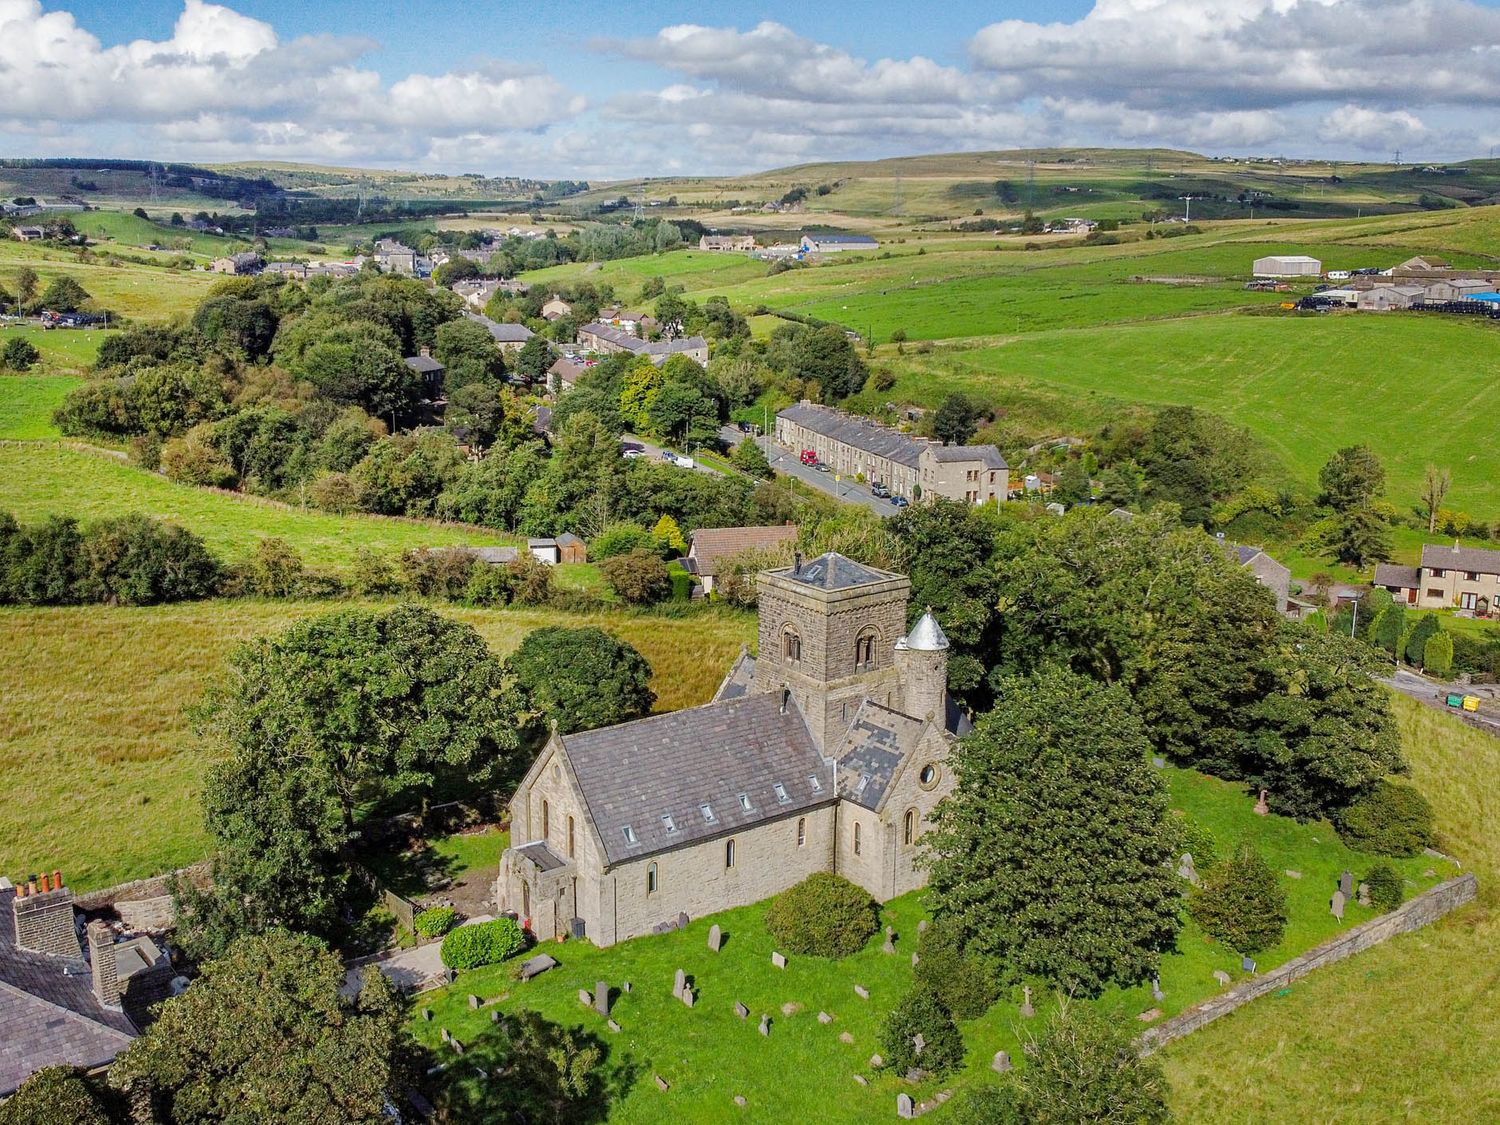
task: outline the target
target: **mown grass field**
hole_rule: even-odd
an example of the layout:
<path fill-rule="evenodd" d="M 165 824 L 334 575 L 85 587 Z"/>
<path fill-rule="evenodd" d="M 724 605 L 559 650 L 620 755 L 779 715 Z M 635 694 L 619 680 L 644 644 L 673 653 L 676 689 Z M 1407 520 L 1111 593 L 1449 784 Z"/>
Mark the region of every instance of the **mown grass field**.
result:
<path fill-rule="evenodd" d="M 6 323 L 0 325 L 0 346 L 10 339 L 18 337 L 27 340 L 41 353 L 38 363 L 28 371 L 27 375 L 67 375 L 80 376 L 95 362 L 100 347 L 106 338 L 115 334 L 112 330 L 96 329 L 45 329 L 32 325 Z M 5 394 L 0 393 L 0 399 L 6 398 Z"/>
<path fill-rule="evenodd" d="M 602 951 L 582 942 L 551 950 L 562 966 L 524 986 L 511 982 L 507 965 L 465 973 L 449 991 L 419 1001 L 436 1012 L 432 1023 L 417 1018 L 410 1026 L 421 1041 L 441 1051 L 440 1032 L 445 1026 L 466 1045 L 464 1060 L 493 1071 L 501 1046 L 487 1011 L 467 1007 L 471 992 L 501 1006 L 530 1008 L 557 1022 L 597 1033 L 611 1050 L 607 1061 L 612 1084 L 625 1090 L 609 1119 L 648 1122 L 671 1116 L 697 1121 L 728 1121 L 742 1116 L 732 1098 L 744 1094 L 750 1120 L 763 1120 L 792 1108 L 819 1121 L 865 1121 L 890 1115 L 898 1091 L 921 1095 L 996 1080 L 987 1063 L 1002 1048 L 1020 1061 L 1027 1023 L 1018 1016 L 1019 991 L 965 1026 L 967 1069 L 914 1090 L 895 1076 L 876 1074 L 868 1065 L 885 1014 L 910 985 L 918 919 L 926 916 L 921 892 L 885 904 L 883 920 L 898 932 L 897 955 L 882 954 L 879 939 L 842 963 L 794 955 L 784 972 L 768 962 L 774 943 L 764 926 L 765 903 L 694 920 L 685 932 L 637 939 Z M 1243 789 L 1191 771 L 1165 770 L 1173 809 L 1184 810 L 1215 834 L 1223 851 L 1242 838 L 1251 840 L 1282 875 L 1292 918 L 1282 945 L 1257 956 L 1260 969 L 1269 968 L 1375 914 L 1352 905 L 1341 925 L 1328 911 L 1328 901 L 1345 867 L 1363 875 L 1373 861 L 1346 848 L 1327 823 L 1303 824 L 1277 816 L 1257 817 Z M 1179 935 L 1177 952 L 1165 958 L 1160 976 L 1166 999 L 1157 1005 L 1148 986 L 1109 990 L 1098 1002 L 1125 1022 L 1155 1007 L 1170 1016 L 1218 991 L 1214 969 L 1242 977 L 1238 956 L 1211 941 L 1189 921 Z M 629 979 L 633 991 L 617 996 L 613 1014 L 624 1030 L 615 1036 L 577 1002 L 577 992 L 602 978 L 616 988 Z M 1454 871 L 1449 865 L 1426 877 L 1431 859 L 1398 861 L 1413 894 Z M 696 982 L 697 1002 L 690 1011 L 670 995 L 670 981 L 679 966 Z M 706 949 L 707 927 L 718 921 L 729 940 L 717 957 Z M 1056 1000 L 1038 983 L 1036 1008 L 1044 1016 Z M 760 1013 L 773 1017 L 769 1040 L 755 1032 Z M 742 1023 L 732 1012 L 736 999 L 751 1007 L 751 1020 Z M 663 1095 L 650 1077 L 660 1073 L 672 1087 Z M 835 1016 L 831 1026 L 816 1021 L 820 1009 Z M 856 983 L 871 991 L 869 1002 L 855 996 Z M 855 1073 L 867 1076 L 867 1088 L 853 1082 Z M 838 1036 L 847 1030 L 855 1040 L 847 1045 Z"/>
<path fill-rule="evenodd" d="M 39 294 L 59 275 L 71 276 L 90 294 L 97 306 L 119 316 L 155 320 L 190 312 L 220 277 L 203 271 L 178 270 L 119 261 L 81 260 L 77 252 L 39 244 L 0 240 L 0 285 L 12 294 L 16 291 L 15 274 L 25 265 L 33 269 L 40 279 Z"/>
<path fill-rule="evenodd" d="M 28 373 L 18 374 L 0 373 L 0 439 L 17 440 L 40 440 L 61 436 L 51 420 L 53 411 L 60 406 L 66 395 L 81 382 L 76 376 Z M 7 335 L 0 332 L 0 341 Z"/>
<path fill-rule="evenodd" d="M 1227 1122 L 1304 1121 L 1363 1123 L 1372 1121 L 1479 1122 L 1500 1119 L 1500 1073 L 1495 1064 L 1496 1043 L 1500 1043 L 1500 979 L 1493 954 L 1500 936 L 1496 879 L 1500 876 L 1500 741 L 1400 696 L 1394 700 L 1415 782 L 1432 799 L 1444 848 L 1478 874 L 1481 889 L 1476 903 L 1426 929 L 1393 940 L 1297 982 L 1286 994 L 1257 1001 L 1166 1049 L 1164 1056 L 1180 1120 Z"/>
<path fill-rule="evenodd" d="M 196 800 L 207 760 L 182 712 L 220 671 L 234 645 L 312 616 L 358 603 L 217 601 L 138 609 L 99 607 L 0 610 L 0 773 L 10 780 L 11 798 L 0 805 L 0 872 L 10 876 L 58 866 L 79 889 L 102 887 L 180 866 L 202 857 L 207 845 Z M 709 699 L 742 643 L 753 640 L 753 620 L 748 616 L 704 612 L 676 619 L 616 611 L 564 615 L 550 610 L 481 610 L 443 606 L 439 612 L 475 626 L 497 654 L 507 654 L 531 629 L 550 624 L 598 625 L 634 644 L 652 664 L 660 709 L 676 709 Z"/>
<path fill-rule="evenodd" d="M 0 510 L 8 510 L 24 522 L 40 520 L 50 514 L 69 515 L 84 521 L 136 512 L 179 524 L 199 535 L 222 560 L 231 561 L 249 556 L 262 538 L 279 537 L 291 544 L 311 567 L 347 568 L 361 547 L 388 555 L 417 547 L 506 544 L 515 539 L 490 530 L 411 519 L 362 515 L 341 516 L 238 494 L 176 484 L 159 475 L 129 465 L 106 454 L 72 446 L 34 443 L 0 445 Z"/>

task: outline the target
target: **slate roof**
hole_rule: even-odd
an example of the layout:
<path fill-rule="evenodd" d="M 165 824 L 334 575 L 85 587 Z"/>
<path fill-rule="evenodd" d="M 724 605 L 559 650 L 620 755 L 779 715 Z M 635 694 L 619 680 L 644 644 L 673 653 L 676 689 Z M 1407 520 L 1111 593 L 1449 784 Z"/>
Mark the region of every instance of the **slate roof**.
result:
<path fill-rule="evenodd" d="M 1413 589 L 1418 588 L 1420 581 L 1420 568 L 1387 563 L 1381 563 L 1376 566 L 1373 581 L 1375 585 L 1385 587 L 1395 587 Z"/>
<path fill-rule="evenodd" d="M 1245 565 L 1252 561 L 1256 556 L 1262 553 L 1261 548 L 1252 546 L 1239 545 L 1232 548 L 1240 565 Z"/>
<path fill-rule="evenodd" d="M 879 809 L 886 792 L 903 760 L 915 750 L 927 725 L 925 721 L 913 718 L 867 700 L 861 706 L 836 753 L 839 795 L 844 799 L 874 811 Z"/>
<path fill-rule="evenodd" d="M 429 356 L 417 356 L 407 357 L 403 360 L 409 368 L 422 373 L 439 373 L 446 370 L 443 364 Z"/>
<path fill-rule="evenodd" d="M 497 343 L 524 343 L 532 338 L 534 333 L 524 325 L 497 322 L 486 316 L 466 311 L 464 315 L 470 320 L 478 323 L 486 329 Z"/>
<path fill-rule="evenodd" d="M 771 572 L 803 584 L 827 590 L 844 589 L 901 578 L 900 575 L 860 564 L 836 552 L 828 552 L 810 561 L 803 562 L 799 568 L 795 567 L 778 570 Z"/>
<path fill-rule="evenodd" d="M 991 445 L 935 445 L 928 448 L 929 455 L 935 460 L 941 463 L 963 462 L 979 460 L 990 470 L 1008 470 L 1008 464 L 995 446 Z"/>
<path fill-rule="evenodd" d="M 566 358 L 559 358 L 548 368 L 548 375 L 557 374 L 562 384 L 572 384 L 586 369 L 583 365 L 574 363 Z"/>
<path fill-rule="evenodd" d="M 930 443 L 890 429 L 861 416 L 851 415 L 813 403 L 799 403 L 778 412 L 778 418 L 784 418 L 825 437 L 915 469 L 921 453 Z"/>
<path fill-rule="evenodd" d="M 803 236 L 815 243 L 834 245 L 848 245 L 873 246 L 878 245 L 877 240 L 868 235 L 843 233 L 823 232 L 807 232 Z"/>
<path fill-rule="evenodd" d="M 560 738 L 589 813 L 601 837 L 607 862 L 616 865 L 795 814 L 833 801 L 826 769 L 794 700 L 782 710 L 782 693 L 759 693 Z M 714 820 L 707 820 L 699 806 L 708 804 Z M 623 829 L 629 826 L 637 843 L 629 843 Z M 669 831 L 662 817 L 671 816 L 674 830 Z M 808 779 L 818 778 L 821 791 Z M 774 790 L 779 783 L 786 799 Z"/>
<path fill-rule="evenodd" d="M 652 342 L 642 339 L 631 332 L 596 321 L 579 328 L 579 335 L 590 334 L 607 343 L 634 354 L 661 357 L 697 349 L 707 349 L 707 342 L 702 336 L 696 336 Z"/>
<path fill-rule="evenodd" d="M 722 681 L 713 698 L 714 703 L 721 700 L 743 698 L 748 694 L 753 684 L 756 664 L 755 658 L 749 654 L 747 648 L 742 647 L 741 652 Z"/>
<path fill-rule="evenodd" d="M 109 1062 L 137 1036 L 137 1029 L 127 1014 L 102 1007 L 93 993 L 90 973 L 80 945 L 78 958 L 61 958 L 32 952 L 16 947 L 13 914 L 14 889 L 0 890 L 0 1098 L 10 1093 L 34 1070 L 49 1065 L 101 1066 Z"/>
<path fill-rule="evenodd" d="M 540 871 L 545 872 L 556 870 L 566 866 L 567 861 L 558 855 L 543 841 L 537 841 L 514 849 L 535 864 Z"/>
<path fill-rule="evenodd" d="M 721 560 L 747 550 L 768 550 L 780 544 L 795 542 L 799 530 L 793 525 L 773 525 L 723 528 L 699 528 L 692 533 L 689 557 L 694 563 L 696 574 L 716 576 L 718 564 Z"/>
<path fill-rule="evenodd" d="M 1455 546 L 1424 545 L 1421 556 L 1421 567 L 1431 569 L 1454 570 L 1493 574 L 1500 574 L 1500 551 L 1478 548 Z"/>

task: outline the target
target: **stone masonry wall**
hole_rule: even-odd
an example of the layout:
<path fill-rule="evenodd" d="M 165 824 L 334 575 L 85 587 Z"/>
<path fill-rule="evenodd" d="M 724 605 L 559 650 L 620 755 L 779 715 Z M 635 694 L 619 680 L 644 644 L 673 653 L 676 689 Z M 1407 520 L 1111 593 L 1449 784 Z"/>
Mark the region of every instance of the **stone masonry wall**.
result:
<path fill-rule="evenodd" d="M 1137 1041 L 1142 1053 L 1148 1053 L 1233 1011 L 1249 1001 L 1273 992 L 1319 968 L 1368 949 L 1394 936 L 1420 929 L 1472 900 L 1477 892 L 1477 878 L 1471 873 L 1447 881 L 1417 896 L 1391 912 L 1355 927 L 1275 969 L 1246 981 L 1146 1031 Z"/>

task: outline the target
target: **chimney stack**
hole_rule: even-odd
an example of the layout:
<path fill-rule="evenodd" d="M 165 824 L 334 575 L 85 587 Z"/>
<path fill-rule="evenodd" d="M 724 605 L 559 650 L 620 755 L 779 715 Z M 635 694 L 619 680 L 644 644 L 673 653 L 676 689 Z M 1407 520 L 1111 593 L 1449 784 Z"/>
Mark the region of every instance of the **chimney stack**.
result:
<path fill-rule="evenodd" d="M 42 876 L 42 888 L 38 890 L 36 877 L 29 877 L 25 895 L 18 893 L 12 902 L 16 947 L 33 952 L 73 959 L 79 958 L 80 950 L 73 923 L 73 894 L 65 885 L 60 872 L 54 872 L 52 877 Z"/>
<path fill-rule="evenodd" d="M 112 932 L 106 923 L 98 920 L 88 923 L 87 932 L 93 990 L 100 1004 L 108 1008 L 119 1009 L 123 990 L 118 974 L 116 951 Z"/>

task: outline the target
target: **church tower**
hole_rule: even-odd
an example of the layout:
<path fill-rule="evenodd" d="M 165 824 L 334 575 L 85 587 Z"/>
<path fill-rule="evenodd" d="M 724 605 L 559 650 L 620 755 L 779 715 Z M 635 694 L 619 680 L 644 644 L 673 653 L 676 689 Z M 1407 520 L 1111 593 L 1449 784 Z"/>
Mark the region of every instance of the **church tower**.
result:
<path fill-rule="evenodd" d="M 762 692 L 789 691 L 801 710 L 820 749 L 825 753 L 844 735 L 860 704 L 867 698 L 897 710 L 903 706 L 901 674 L 896 662 L 897 641 L 902 639 L 910 582 L 905 576 L 864 566 L 832 551 L 808 562 L 799 559 L 792 567 L 762 573 L 758 578 L 759 649 L 755 667 L 755 689 Z"/>
<path fill-rule="evenodd" d="M 947 703 L 946 677 L 949 642 L 929 608 L 907 636 L 898 641 L 895 648 L 895 660 L 903 690 L 900 711 L 915 718 L 935 720 L 940 726 L 945 723 Z"/>

